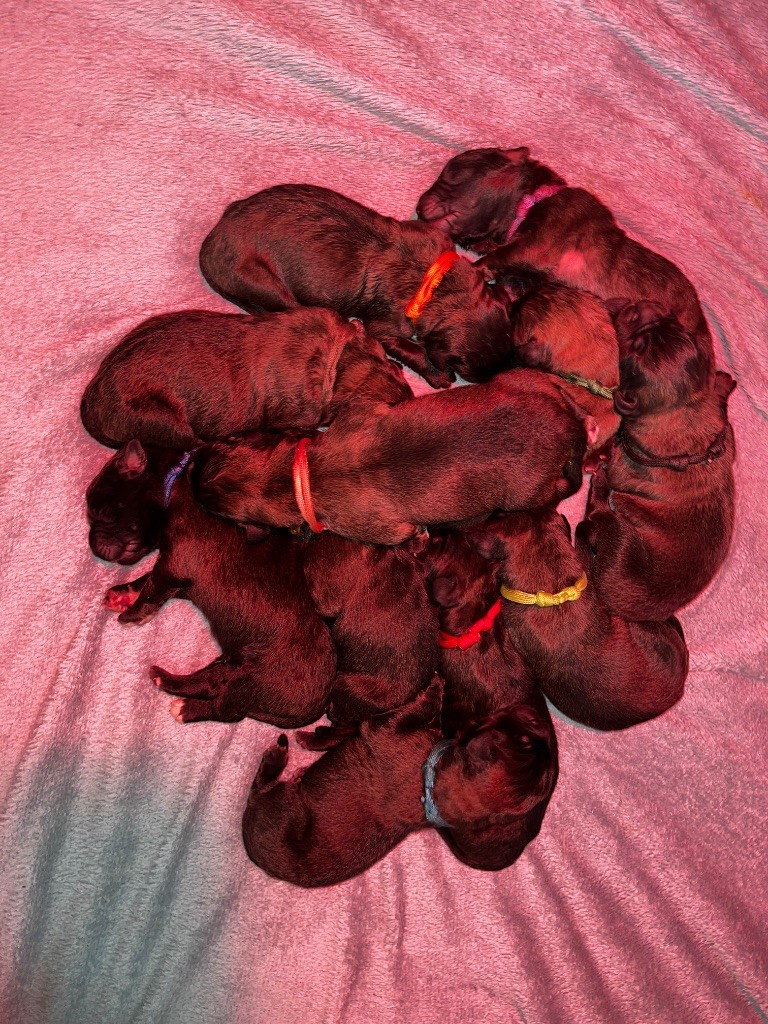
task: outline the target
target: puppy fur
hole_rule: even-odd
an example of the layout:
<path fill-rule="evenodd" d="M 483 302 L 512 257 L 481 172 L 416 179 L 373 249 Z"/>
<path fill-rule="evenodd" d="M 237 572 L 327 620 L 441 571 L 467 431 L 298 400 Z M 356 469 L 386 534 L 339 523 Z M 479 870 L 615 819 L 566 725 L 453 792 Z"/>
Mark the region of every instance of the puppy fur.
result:
<path fill-rule="evenodd" d="M 337 655 L 337 669 L 327 713 L 332 722 L 358 722 L 411 701 L 429 684 L 437 668 L 437 616 L 426 591 L 424 566 L 404 547 L 382 547 L 350 541 L 327 531 L 311 538 L 304 548 L 303 563 L 309 591 L 317 611 L 329 624 Z"/>
<path fill-rule="evenodd" d="M 324 754 L 296 779 L 284 782 L 280 777 L 287 763 L 287 739 L 283 737 L 265 753 L 251 791 L 243 821 L 243 834 L 247 855 L 268 874 L 304 887 L 333 885 L 366 870 L 412 832 L 428 827 L 421 799 L 423 792 L 422 766 L 441 735 L 439 723 L 443 682 L 437 677 L 410 704 L 362 723 L 358 733 Z M 438 762 L 433 793 L 452 836 L 479 829 L 506 828 L 510 820 L 521 819 L 521 845 L 527 841 L 527 830 L 536 834 L 533 810 L 551 786 L 550 772 L 542 764 L 539 740 L 523 715 L 512 712 L 492 717 L 456 739 Z M 490 844 L 484 852 L 491 870 L 493 850 Z"/>
<path fill-rule="evenodd" d="M 588 574 L 588 583 L 579 600 L 548 608 L 522 605 L 504 599 L 501 615 L 512 644 L 553 705 L 574 720 L 602 730 L 626 728 L 661 714 L 681 698 L 688 667 L 688 654 L 681 628 L 675 618 L 664 622 L 630 622 L 606 611 Z M 497 565 L 497 582 L 528 593 L 544 592 L 555 593 L 575 583 L 584 569 L 584 560 L 571 544 L 567 519 L 550 509 L 538 512 L 496 516 L 466 531 L 468 540 L 480 554 Z"/>
<path fill-rule="evenodd" d="M 656 301 L 681 321 L 714 371 L 712 340 L 694 287 L 674 264 L 628 237 L 617 225 L 611 212 L 592 194 L 583 189 L 566 187 L 555 195 L 535 203 L 511 238 L 507 237 L 521 199 L 543 185 L 566 183 L 552 170 L 530 158 L 527 146 L 512 150 L 490 149 L 466 151 L 448 162 L 435 183 L 420 198 L 417 211 L 422 219 L 449 231 L 455 242 L 487 255 L 478 264 L 498 273 L 511 264 L 524 263 L 546 272 L 559 282 L 589 291 L 606 300 L 620 295 L 634 301 L 645 299 Z"/>
<path fill-rule="evenodd" d="M 174 675 L 154 665 L 149 672 L 156 686 L 177 697 L 170 709 L 180 723 L 204 720 L 234 722 L 250 717 L 288 729 L 312 723 L 325 712 L 336 667 L 335 650 L 327 627 L 315 611 L 303 576 L 300 542 L 284 534 L 273 534 L 259 544 L 248 544 L 243 531 L 202 511 L 195 502 L 185 473 L 174 484 L 160 541 L 160 554 L 151 572 L 129 583 L 114 587 L 106 594 L 105 607 L 121 612 L 119 622 L 141 624 L 153 617 L 166 601 L 177 596 L 191 601 L 204 614 L 223 653 L 209 665 L 187 675 Z"/>
<path fill-rule="evenodd" d="M 635 448 L 658 461 L 677 455 L 700 456 L 725 428 L 725 453 L 711 462 L 678 469 L 640 465 L 616 442 L 601 470 L 593 477 L 586 520 L 578 527 L 577 538 L 583 546 L 596 592 L 613 612 L 634 619 L 665 618 L 695 598 L 712 579 L 727 555 L 733 529 L 734 513 L 733 463 L 735 456 L 734 434 L 727 422 L 727 400 L 736 383 L 728 374 L 718 371 L 710 388 L 708 366 L 691 334 L 653 302 L 628 305 L 616 315 L 620 349 L 620 387 L 613 396 L 616 409 L 622 416 L 622 432 Z"/>
<path fill-rule="evenodd" d="M 230 205 L 201 247 L 200 266 L 207 283 L 226 298 L 249 311 L 289 309 L 301 304 L 329 306 L 345 316 L 358 316 L 391 356 L 413 369 L 435 387 L 448 386 L 456 373 L 471 381 L 487 379 L 507 362 L 509 347 L 508 299 L 504 288 L 489 285 L 490 275 L 463 257 L 447 273 L 414 325 L 405 315 L 406 306 L 415 295 L 428 268 L 439 255 L 454 248 L 444 230 L 414 221 L 399 221 L 381 215 L 333 191 L 309 185 L 279 185 Z"/>
<path fill-rule="evenodd" d="M 579 489 L 586 441 L 585 425 L 572 413 L 564 396 L 542 374 L 520 369 L 503 374 L 488 384 L 456 389 L 411 400 L 394 407 L 355 411 L 337 418 L 325 434 L 317 435 L 307 452 L 313 502 L 317 518 L 332 531 L 353 540 L 396 545 L 421 535 L 426 526 L 461 522 L 493 511 L 537 507 L 553 503 Z M 192 481 L 198 499 L 208 510 L 239 522 L 294 527 L 302 522 L 294 496 L 291 471 L 296 442 L 263 437 L 203 447 L 196 458 Z M 546 424 L 545 431 L 530 430 L 530 424 Z"/>
<path fill-rule="evenodd" d="M 398 367 L 387 359 L 380 345 L 366 336 L 359 322 L 350 323 L 331 310 L 306 308 L 268 315 L 250 316 L 191 310 L 154 317 L 133 330 L 108 354 L 84 392 L 80 414 L 86 430 L 101 443 L 115 447 L 136 437 L 146 444 L 182 449 L 252 429 L 287 429 L 310 430 L 329 422 L 341 407 L 351 402 L 396 403 L 412 395 Z"/>

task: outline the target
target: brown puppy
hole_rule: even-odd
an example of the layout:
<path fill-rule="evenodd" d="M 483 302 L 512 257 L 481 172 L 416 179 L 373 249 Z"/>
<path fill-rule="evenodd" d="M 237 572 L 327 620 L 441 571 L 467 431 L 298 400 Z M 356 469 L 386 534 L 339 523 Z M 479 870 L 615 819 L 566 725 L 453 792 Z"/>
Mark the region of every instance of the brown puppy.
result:
<path fill-rule="evenodd" d="M 304 548 L 303 563 L 309 591 L 317 611 L 330 625 L 331 635 L 337 651 L 337 669 L 327 713 L 333 722 L 358 722 L 407 703 L 429 684 L 437 667 L 437 616 L 426 592 L 424 567 L 403 547 L 382 547 L 350 541 L 328 532 L 311 538 Z"/>
<path fill-rule="evenodd" d="M 714 359 L 710 334 L 694 287 L 673 263 L 629 238 L 618 226 L 609 210 L 593 195 L 583 189 L 567 187 L 563 179 L 547 167 L 529 158 L 527 146 L 511 150 L 489 149 L 468 151 L 450 160 L 434 184 L 419 198 L 418 216 L 448 230 L 455 241 L 487 255 L 478 264 L 500 274 L 511 264 L 525 263 L 552 276 L 557 281 L 592 292 L 604 300 L 623 295 L 632 300 L 650 299 L 659 302 L 689 330 L 714 373 Z M 559 185 L 557 194 L 548 194 Z"/>
<path fill-rule="evenodd" d="M 585 425 L 573 415 L 560 391 L 536 371 L 519 370 L 503 374 L 488 384 L 456 389 L 411 400 L 394 407 L 351 412 L 338 417 L 325 434 L 317 435 L 306 452 L 314 517 L 333 532 L 352 539 L 381 544 L 398 544 L 423 534 L 424 526 L 464 521 L 493 511 L 537 507 L 556 502 L 579 488 L 586 441 Z M 291 473 L 301 452 L 294 441 L 258 437 L 229 444 L 215 444 L 202 448 L 195 461 L 193 484 L 198 500 L 211 511 L 241 523 L 296 527 L 302 522 Z"/>
<path fill-rule="evenodd" d="M 460 841 L 464 834 L 479 829 L 505 828 L 511 820 L 521 819 L 520 849 L 539 831 L 532 812 L 552 785 L 547 755 L 541 753 L 541 741 L 524 715 L 513 710 L 479 724 L 440 750 L 441 733 L 439 727 L 442 681 L 437 678 L 413 702 L 363 723 L 359 733 L 327 752 L 294 781 L 278 781 L 287 761 L 287 740 L 283 736 L 264 755 L 249 798 L 242 826 L 247 855 L 269 875 L 306 887 L 333 885 L 368 869 L 410 833 L 437 823 Z M 428 782 L 430 804 L 426 804 L 424 765 L 433 752 L 440 753 L 433 768 L 434 785 Z M 484 850 L 490 869 L 507 865 L 492 863 L 493 849 Z"/>
<path fill-rule="evenodd" d="M 440 610 L 439 670 L 446 682 L 441 726 L 448 737 L 466 730 L 467 724 L 514 712 L 527 720 L 531 734 L 536 736 L 537 765 L 548 783 L 540 790 L 541 798 L 527 814 L 502 824 L 458 833 L 440 831 L 459 859 L 475 868 L 497 869 L 512 863 L 538 831 L 558 776 L 557 740 L 545 699 L 513 645 L 498 610 L 501 604 L 496 565 L 481 556 L 461 532 L 452 532 L 431 541 L 423 556 L 430 569 L 430 591 Z"/>
<path fill-rule="evenodd" d="M 136 437 L 146 444 L 180 449 L 252 429 L 312 429 L 331 420 L 341 407 L 351 402 L 395 403 L 412 396 L 399 368 L 387 360 L 380 345 L 365 335 L 360 322 L 350 323 L 331 310 L 305 308 L 272 315 L 249 316 L 192 310 L 157 316 L 136 327 L 107 355 L 81 399 L 81 418 L 88 432 L 103 444 L 115 447 Z"/>
<path fill-rule="evenodd" d="M 727 553 L 733 529 L 734 507 L 733 463 L 735 452 L 733 432 L 727 420 L 727 399 L 736 384 L 728 374 L 719 371 L 711 389 L 707 364 L 691 334 L 653 302 L 628 305 L 616 316 L 620 350 L 620 388 L 614 394 L 615 408 L 623 416 L 621 430 L 602 469 L 593 478 L 586 520 L 578 527 L 577 536 L 594 560 L 589 571 L 596 591 L 613 612 L 636 620 L 668 617 L 699 594 L 715 575 Z"/>
<path fill-rule="evenodd" d="M 399 221 L 381 215 L 331 190 L 307 185 L 279 185 L 230 205 L 201 247 L 200 266 L 207 283 L 226 298 L 248 310 L 284 310 L 300 305 L 328 305 L 343 315 L 361 317 L 368 332 L 381 341 L 388 353 L 420 374 L 435 387 L 448 386 L 455 373 L 469 380 L 486 379 L 508 361 L 509 339 L 506 291 L 487 284 L 491 276 L 461 256 L 457 258 L 413 321 L 406 316 L 406 308 L 419 291 L 428 268 L 447 250 L 453 254 L 453 245 L 444 231 L 413 221 Z"/>
<path fill-rule="evenodd" d="M 284 534 L 273 534 L 261 544 L 249 545 L 242 530 L 205 514 L 194 501 L 186 474 L 179 476 L 171 492 L 157 561 L 149 574 L 108 591 L 104 602 L 110 610 L 120 610 L 119 622 L 146 623 L 170 597 L 184 597 L 196 605 L 207 619 L 222 653 L 213 663 L 188 675 L 174 675 L 153 665 L 149 673 L 157 686 L 177 697 L 170 709 L 179 722 L 207 720 L 234 722 L 250 717 L 289 729 L 308 724 L 324 714 L 337 664 L 330 633 L 314 609 L 304 579 L 299 542 Z"/>
<path fill-rule="evenodd" d="M 501 616 L 513 647 L 518 652 L 550 701 L 570 718 L 598 729 L 622 729 L 654 717 L 671 707 L 682 694 L 688 667 L 688 654 L 680 626 L 674 618 L 664 622 L 630 622 L 609 613 L 601 603 L 590 578 L 579 597 L 575 585 L 584 572 L 583 559 L 571 545 L 568 521 L 552 509 L 539 512 L 497 516 L 467 530 L 467 538 L 480 554 L 497 564 L 497 581 L 504 586 Z M 560 595 L 551 606 L 538 606 L 507 599 L 504 595 L 519 597 L 515 590 L 530 595 Z"/>

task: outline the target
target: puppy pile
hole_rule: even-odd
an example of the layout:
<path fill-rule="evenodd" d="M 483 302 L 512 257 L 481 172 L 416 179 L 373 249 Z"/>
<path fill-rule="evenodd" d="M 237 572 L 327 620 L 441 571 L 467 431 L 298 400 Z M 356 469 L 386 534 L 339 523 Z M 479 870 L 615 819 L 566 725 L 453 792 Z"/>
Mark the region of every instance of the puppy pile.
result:
<path fill-rule="evenodd" d="M 695 290 L 675 266 L 627 237 L 599 199 L 565 181 L 523 149 L 470 151 L 452 159 L 418 202 L 419 221 L 395 221 L 319 186 L 281 185 L 231 205 L 202 245 L 200 264 L 207 283 L 247 314 L 185 311 L 158 316 L 138 326 L 107 355 L 82 397 L 81 420 L 94 439 L 117 450 L 87 489 L 91 550 L 104 560 L 130 566 L 159 547 L 152 571 L 108 591 L 104 604 L 124 622 L 145 623 L 171 598 L 185 598 L 201 609 L 222 652 L 211 664 L 183 677 L 154 665 L 149 672 L 179 722 L 257 720 L 296 730 L 327 716 L 329 724 L 295 734 L 300 745 L 323 753 L 300 776 L 283 779 L 289 748 L 284 733 L 264 752 L 244 814 L 243 833 L 248 856 L 268 874 L 304 886 L 331 885 L 367 869 L 412 831 L 433 826 L 459 859 L 478 870 L 509 866 L 538 833 L 558 775 L 556 738 L 545 698 L 572 719 L 598 729 L 622 729 L 659 715 L 681 698 L 689 656 L 675 612 L 703 590 L 724 560 L 732 533 L 734 437 L 726 415 L 734 380 L 714 367 L 712 342 Z M 586 517 L 572 536 L 557 503 L 579 489 L 585 469 L 592 474 Z M 443 390 L 459 376 L 474 385 L 414 397 L 395 359 Z M 481 255 L 475 262 L 455 250 L 455 243 Z"/>

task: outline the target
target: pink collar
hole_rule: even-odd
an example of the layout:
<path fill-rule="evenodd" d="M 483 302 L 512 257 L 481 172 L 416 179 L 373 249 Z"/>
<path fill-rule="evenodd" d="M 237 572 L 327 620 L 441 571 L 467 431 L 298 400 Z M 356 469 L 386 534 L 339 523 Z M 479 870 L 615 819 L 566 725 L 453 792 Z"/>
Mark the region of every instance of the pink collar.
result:
<path fill-rule="evenodd" d="M 540 201 L 549 198 L 553 196 L 566 187 L 565 185 L 544 185 L 537 188 L 534 192 L 523 197 L 517 206 L 515 219 L 510 227 L 505 240 L 505 244 L 509 241 L 517 229 L 524 220 L 532 207 Z"/>

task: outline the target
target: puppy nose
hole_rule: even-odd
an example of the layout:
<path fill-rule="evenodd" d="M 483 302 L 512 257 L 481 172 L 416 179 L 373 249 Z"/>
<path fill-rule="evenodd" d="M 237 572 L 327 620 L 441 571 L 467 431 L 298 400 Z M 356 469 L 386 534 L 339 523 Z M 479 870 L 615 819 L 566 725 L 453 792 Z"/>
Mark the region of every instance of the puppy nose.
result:
<path fill-rule="evenodd" d="M 124 545 L 120 542 L 113 538 L 95 537 L 92 534 L 89 540 L 91 549 L 96 556 L 108 562 L 118 562 L 124 551 Z"/>

